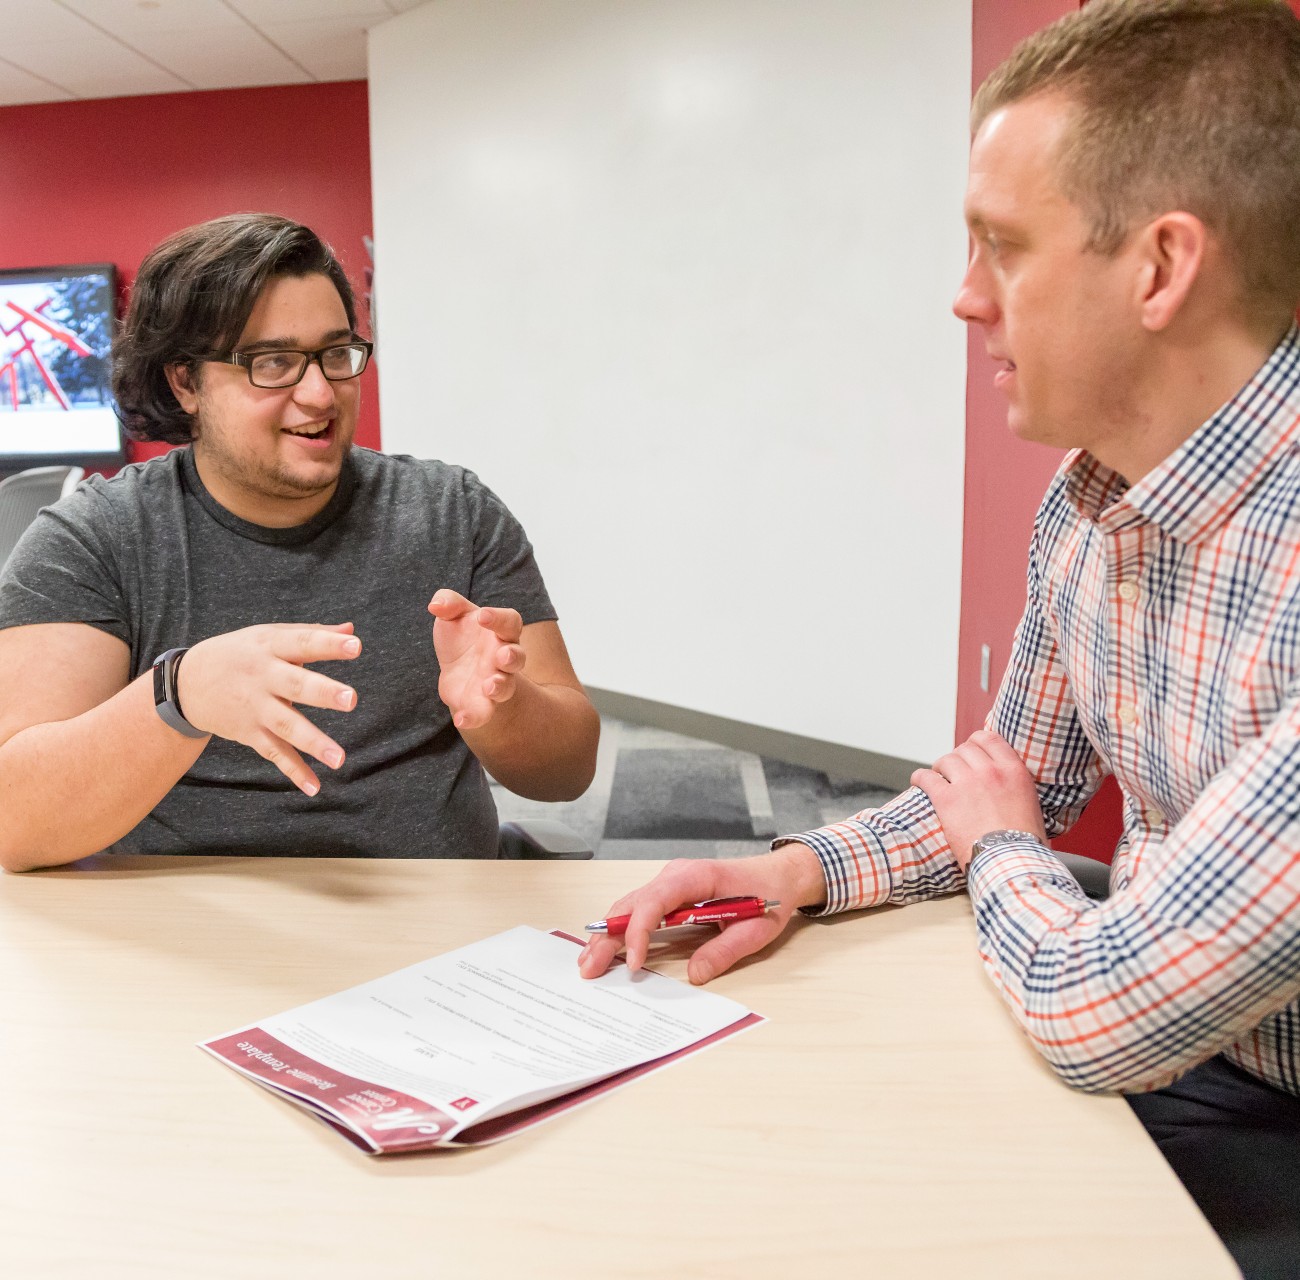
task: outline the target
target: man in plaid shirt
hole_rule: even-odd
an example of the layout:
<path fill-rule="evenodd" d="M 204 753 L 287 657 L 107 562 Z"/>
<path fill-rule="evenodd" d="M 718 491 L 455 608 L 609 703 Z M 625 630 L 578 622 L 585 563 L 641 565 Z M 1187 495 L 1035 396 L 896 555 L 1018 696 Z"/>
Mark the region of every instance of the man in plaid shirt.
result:
<path fill-rule="evenodd" d="M 1300 335 L 1293 320 L 1300 294 L 1300 20 L 1272 0 L 1097 0 L 1021 44 L 976 95 L 966 212 L 972 253 L 953 309 L 983 331 L 1017 436 L 1071 449 L 1039 509 L 1030 550 L 1027 606 L 989 726 L 927 770 L 895 801 L 827 828 L 781 839 L 761 859 L 676 863 L 608 912 L 633 914 L 624 942 L 631 967 L 643 964 L 653 923 L 682 903 L 745 892 L 782 902 L 768 918 L 733 924 L 695 951 L 689 976 L 702 983 L 775 939 L 796 907 L 817 914 L 969 890 L 985 968 L 1036 1047 L 1067 1082 L 1087 1091 L 1123 1091 L 1249 1276 L 1300 1275 Z M 1107 773 L 1124 792 L 1124 828 L 1105 901 L 1092 902 L 1046 843 L 1074 822 Z M 619 941 L 597 937 L 583 951 L 584 975 L 607 968 Z"/>

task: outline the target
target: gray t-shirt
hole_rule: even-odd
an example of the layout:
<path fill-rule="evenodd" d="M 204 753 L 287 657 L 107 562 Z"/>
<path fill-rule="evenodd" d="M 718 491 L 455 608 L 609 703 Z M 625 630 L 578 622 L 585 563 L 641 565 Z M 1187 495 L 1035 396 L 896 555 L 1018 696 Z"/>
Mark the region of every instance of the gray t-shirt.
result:
<path fill-rule="evenodd" d="M 112 847 L 113 852 L 380 857 L 493 857 L 497 846 L 497 819 L 486 778 L 439 698 L 428 601 L 438 588 L 451 588 L 482 606 L 515 607 L 526 624 L 556 618 L 524 531 L 498 498 L 468 470 L 354 447 L 328 506 L 305 526 L 273 530 L 242 521 L 220 506 L 202 485 L 188 447 L 145 463 L 127 466 L 109 481 L 97 476 L 36 518 L 0 575 L 0 628 L 38 623 L 85 622 L 128 643 L 133 680 L 163 651 L 258 623 L 354 623 L 364 649 L 353 662 L 316 664 L 314 668 L 354 686 L 359 699 L 352 713 L 303 708 L 305 714 L 344 747 L 347 759 L 337 772 L 312 762 L 323 785 L 317 797 L 306 797 L 269 763 L 243 745 L 214 737 L 189 771 L 142 822 Z"/>

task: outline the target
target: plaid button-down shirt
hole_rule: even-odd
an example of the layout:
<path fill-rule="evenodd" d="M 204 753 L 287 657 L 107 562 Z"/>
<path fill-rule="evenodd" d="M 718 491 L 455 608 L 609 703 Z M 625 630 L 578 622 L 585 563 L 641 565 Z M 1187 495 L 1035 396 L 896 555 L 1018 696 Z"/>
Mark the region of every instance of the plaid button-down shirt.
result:
<path fill-rule="evenodd" d="M 1294 326 L 1250 383 L 1170 457 L 1132 487 L 1081 450 L 1068 456 L 1039 509 L 1031 546 L 1026 610 L 988 727 L 1005 736 L 1035 775 L 1049 835 L 1069 828 L 1108 772 L 1122 788 L 1124 825 L 1106 902 L 1091 903 L 1052 852 L 1026 840 L 985 852 L 972 865 L 969 885 L 984 965 L 1029 1037 L 1067 1082 L 1087 1090 L 1139 1091 L 1161 1086 L 1221 1050 L 1260 1079 L 1300 1096 L 1300 335 Z M 829 911 L 915 900 L 959 889 L 964 881 L 926 796 L 913 788 L 882 808 L 797 838 L 815 849 L 826 873 Z"/>

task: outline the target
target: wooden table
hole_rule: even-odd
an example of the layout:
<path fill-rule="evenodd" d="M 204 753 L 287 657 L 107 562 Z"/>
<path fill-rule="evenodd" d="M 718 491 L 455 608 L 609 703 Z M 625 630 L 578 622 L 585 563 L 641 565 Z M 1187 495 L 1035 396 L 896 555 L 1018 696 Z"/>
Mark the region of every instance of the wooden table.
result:
<path fill-rule="evenodd" d="M 0 879 L 0 1090 L 5 1111 L 0 1166 L 0 1276 L 73 1278 L 543 1277 L 576 1275 L 742 1277 L 1217 1277 L 1237 1272 L 1122 1100 L 1072 1094 L 1034 1055 L 980 974 L 966 898 L 796 925 L 772 954 L 716 981 L 715 988 L 768 1016 L 769 1023 L 510 1141 L 485 1149 L 377 1159 L 204 1055 L 194 1042 L 521 923 L 575 930 L 656 869 L 655 864 L 425 862 L 263 859 L 90 860 L 66 869 Z M 681 977 L 683 953 L 670 951 L 655 967 Z"/>

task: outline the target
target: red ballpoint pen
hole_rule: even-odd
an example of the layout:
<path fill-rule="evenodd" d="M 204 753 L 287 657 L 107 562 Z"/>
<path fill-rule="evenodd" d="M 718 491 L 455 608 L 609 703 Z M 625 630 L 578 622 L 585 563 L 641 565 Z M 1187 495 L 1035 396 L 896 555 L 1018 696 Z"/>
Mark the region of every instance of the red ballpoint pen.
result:
<path fill-rule="evenodd" d="M 737 896 L 704 901 L 679 908 L 666 914 L 655 928 L 662 929 L 685 925 L 727 923 L 761 916 L 781 903 L 752 896 Z M 596 933 L 625 934 L 631 915 L 620 915 L 585 925 L 586 931 Z"/>

